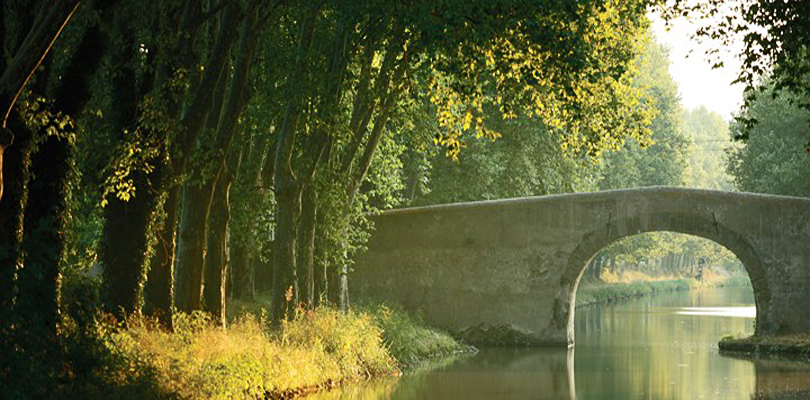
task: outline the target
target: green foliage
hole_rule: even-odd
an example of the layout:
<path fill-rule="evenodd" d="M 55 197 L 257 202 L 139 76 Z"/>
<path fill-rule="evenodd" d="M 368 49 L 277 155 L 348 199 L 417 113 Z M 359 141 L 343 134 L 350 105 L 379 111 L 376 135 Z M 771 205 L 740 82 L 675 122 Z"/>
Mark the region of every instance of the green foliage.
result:
<path fill-rule="evenodd" d="M 601 156 L 590 160 L 577 156 L 568 143 L 570 137 L 541 118 L 532 118 L 527 114 L 516 114 L 513 119 L 502 119 L 494 115 L 486 119 L 492 128 L 503 133 L 503 137 L 493 143 L 471 142 L 459 156 L 458 164 L 437 156 L 431 158 L 432 168 L 427 185 L 422 184 L 419 190 L 426 195 L 414 201 L 418 204 L 427 204 L 475 200 L 656 185 L 681 185 L 685 162 L 687 141 L 681 130 L 679 99 L 676 86 L 668 71 L 669 62 L 666 50 L 651 37 L 640 34 L 635 40 L 644 45 L 643 51 L 638 55 L 628 73 L 632 72 L 632 79 L 627 84 L 632 87 L 638 98 L 638 111 L 654 116 L 647 126 L 651 131 L 651 136 L 630 136 L 626 141 L 618 135 L 604 140 L 615 140 L 608 151 L 587 151 Z M 561 147 L 570 149 L 562 152 Z"/>
<path fill-rule="evenodd" d="M 755 119 L 759 122 L 749 130 L 742 122 L 735 122 L 730 129 L 736 137 L 748 132 L 748 138 L 744 144 L 731 151 L 728 157 L 728 169 L 737 188 L 744 191 L 808 197 L 810 193 L 810 182 L 807 178 L 810 168 L 810 158 L 805 150 L 805 145 L 810 139 L 810 112 L 795 105 L 807 98 L 784 91 L 778 93 L 774 92 L 770 83 L 766 81 L 755 101 L 742 111 L 741 117 L 745 119 Z"/>
<path fill-rule="evenodd" d="M 391 307 L 384 305 L 363 306 L 359 308 L 373 316 L 375 324 L 380 327 L 386 348 L 402 367 L 413 368 L 428 360 L 446 356 L 456 353 L 470 350 L 470 348 L 460 344 L 445 332 L 430 328 L 420 319 L 397 307 Z"/>
<path fill-rule="evenodd" d="M 455 162 L 436 151 L 429 160 L 432 164 L 426 185 L 422 182 L 416 182 L 420 195 L 415 199 L 414 204 L 434 204 L 538 195 L 577 191 L 594 190 L 593 175 L 594 165 L 590 162 L 561 151 L 557 135 L 533 121 L 522 118 L 504 122 L 497 127 L 505 136 L 493 142 L 472 141 Z"/>
<path fill-rule="evenodd" d="M 684 111 L 683 119 L 685 136 L 692 142 L 687 149 L 689 155 L 684 180 L 687 186 L 718 190 L 733 190 L 731 179 L 726 170 L 723 155 L 733 147 L 728 125 L 721 116 L 708 110 L 704 107 L 700 107 L 693 110 Z"/>
<path fill-rule="evenodd" d="M 154 161 L 160 157 L 168 143 L 166 138 L 172 136 L 178 129 L 177 122 L 167 116 L 165 110 L 167 106 L 158 96 L 149 96 L 144 102 L 140 109 L 137 127 L 131 131 L 126 128 L 122 134 L 123 138 L 115 150 L 115 155 L 108 166 L 105 174 L 104 191 L 101 203 L 102 207 L 107 204 L 107 196 L 112 195 L 125 202 L 135 196 L 137 189 L 133 175 L 137 170 L 147 174 L 152 173 L 155 168 Z M 154 185 L 160 184 L 162 182 L 150 182 Z M 152 188 L 141 188 L 141 190 L 149 190 Z"/>
<path fill-rule="evenodd" d="M 501 22 L 503 31 L 491 30 L 495 34 L 488 41 L 464 41 L 460 49 L 436 55 L 437 72 L 430 79 L 430 100 L 437 108 L 436 115 L 441 130 L 436 139 L 452 155 L 457 155 L 464 143 L 461 138 L 465 132 L 473 132 L 479 137 L 499 137 L 498 133 L 486 126 L 487 110 L 497 110 L 499 116 L 510 119 L 522 114 L 533 117 L 560 135 L 564 148 L 596 157 L 603 149 L 619 147 L 628 136 L 644 140 L 649 133 L 647 126 L 654 113 L 639 101 L 639 91 L 632 86 L 632 61 L 643 44 L 642 38 L 647 22 L 639 3 L 614 1 L 577 4 L 569 8 L 540 7 L 535 14 L 529 8 L 519 12 L 525 19 Z"/>
<path fill-rule="evenodd" d="M 652 134 L 650 142 L 640 142 L 636 140 L 628 140 L 621 149 L 607 152 L 603 158 L 599 188 L 603 190 L 662 185 L 682 185 L 684 170 L 688 155 L 686 151 L 687 141 L 682 128 L 681 115 L 677 86 L 669 72 L 669 58 L 667 49 L 650 37 L 644 52 L 636 61 L 639 72 L 635 83 L 643 92 L 643 101 L 648 104 L 657 111 L 650 127 Z"/>

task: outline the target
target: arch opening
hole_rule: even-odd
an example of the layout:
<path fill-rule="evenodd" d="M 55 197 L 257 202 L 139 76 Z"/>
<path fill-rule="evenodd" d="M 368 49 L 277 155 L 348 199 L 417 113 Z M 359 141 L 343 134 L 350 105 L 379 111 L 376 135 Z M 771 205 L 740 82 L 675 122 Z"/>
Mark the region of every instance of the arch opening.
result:
<path fill-rule="evenodd" d="M 764 278 L 763 268 L 758 256 L 746 239 L 741 235 L 729 229 L 716 221 L 692 215 L 676 214 L 653 214 L 618 220 L 599 229 L 585 234 L 570 256 L 565 270 L 560 279 L 560 290 L 555 301 L 554 317 L 551 323 L 567 331 L 569 346 L 574 344 L 574 325 L 576 301 L 576 292 L 590 262 L 604 249 L 625 239 L 649 233 L 662 232 L 687 235 L 708 240 L 722 247 L 735 256 L 740 263 L 751 284 L 756 308 L 755 334 L 769 330 L 767 314 L 770 301 L 770 291 Z"/>

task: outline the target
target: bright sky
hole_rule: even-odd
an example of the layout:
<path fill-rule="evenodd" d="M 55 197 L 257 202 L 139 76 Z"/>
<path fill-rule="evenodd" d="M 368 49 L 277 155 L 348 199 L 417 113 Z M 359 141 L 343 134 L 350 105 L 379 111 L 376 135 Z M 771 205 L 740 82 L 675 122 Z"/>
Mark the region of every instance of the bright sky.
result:
<path fill-rule="evenodd" d="M 720 60 L 724 62 L 724 67 L 713 69 L 704 52 L 711 47 L 707 44 L 702 44 L 690 38 L 690 34 L 694 32 L 698 26 L 683 18 L 673 21 L 668 32 L 664 23 L 657 15 L 650 15 L 657 40 L 669 47 L 671 64 L 670 73 L 679 86 L 682 107 L 690 109 L 703 105 L 707 108 L 718 113 L 728 120 L 742 102 L 744 85 L 740 84 L 731 85 L 732 80 L 736 79 L 741 63 L 736 57 L 742 45 L 738 42 L 736 48 L 721 48 L 718 56 Z"/>

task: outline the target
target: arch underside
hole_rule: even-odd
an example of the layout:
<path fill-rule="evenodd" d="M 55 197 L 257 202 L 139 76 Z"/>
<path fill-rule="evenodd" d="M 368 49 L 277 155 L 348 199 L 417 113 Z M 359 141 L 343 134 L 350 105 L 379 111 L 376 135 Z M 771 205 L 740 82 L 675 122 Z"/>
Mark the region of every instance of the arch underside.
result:
<path fill-rule="evenodd" d="M 715 220 L 692 214 L 676 213 L 654 213 L 619 219 L 583 235 L 581 240 L 570 256 L 565 270 L 560 278 L 560 290 L 555 300 L 554 315 L 549 327 L 567 330 L 569 344 L 573 344 L 574 334 L 574 313 L 576 290 L 587 264 L 598 252 L 612 243 L 626 237 L 649 232 L 665 231 L 686 234 L 701 237 L 715 242 L 727 248 L 742 262 L 752 284 L 757 310 L 757 333 L 768 330 L 766 313 L 768 312 L 771 296 L 761 261 L 747 239 L 740 234 L 729 229 Z"/>

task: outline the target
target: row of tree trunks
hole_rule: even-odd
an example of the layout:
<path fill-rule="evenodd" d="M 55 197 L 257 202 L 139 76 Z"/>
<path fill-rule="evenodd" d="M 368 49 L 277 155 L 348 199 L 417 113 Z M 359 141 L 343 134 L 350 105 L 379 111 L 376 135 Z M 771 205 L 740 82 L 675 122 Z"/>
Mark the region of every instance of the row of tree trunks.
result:
<path fill-rule="evenodd" d="M 175 275 L 177 282 L 174 295 L 176 308 L 181 311 L 188 312 L 201 309 L 202 303 L 203 266 L 205 254 L 205 238 L 210 208 L 217 176 L 211 177 L 193 173 L 187 177 L 182 189 L 181 210 L 177 235 L 177 258 Z M 216 132 L 219 123 L 225 96 L 225 91 L 228 80 L 224 73 L 218 81 L 213 107 L 209 113 L 205 128 L 209 134 Z M 197 169 L 207 170 L 204 165 L 206 160 L 213 151 L 210 145 L 201 142 L 194 151 L 200 154 L 202 161 L 198 161 Z M 202 142 L 207 138 L 201 138 Z"/>
<path fill-rule="evenodd" d="M 0 7 L 0 16 L 16 20 L 18 29 L 6 29 L 6 23 L 0 23 L 0 38 L 5 48 L 14 54 L 12 60 L 0 56 L 0 66 L 3 72 L 0 76 L 0 342 L 10 345 L 12 341 L 9 337 L 13 328 L 13 312 L 16 290 L 17 271 L 21 266 L 24 214 L 24 210 L 27 199 L 27 187 L 34 134 L 23 122 L 14 108 L 17 96 L 25 87 L 37 66 L 48 51 L 51 41 L 57 37 L 59 25 L 54 21 L 46 22 L 47 14 L 52 10 L 42 7 L 38 15 L 32 3 L 17 8 L 13 14 L 5 15 L 12 8 Z M 43 93 L 42 83 L 34 92 Z M 59 6 L 76 5 L 75 0 Z"/>
<path fill-rule="evenodd" d="M 252 33 L 257 14 L 255 9 L 245 20 L 242 25 L 233 76 L 227 98 L 224 91 L 226 78 L 221 77 L 216 103 L 209 115 L 208 125 L 215 134 L 209 143 L 201 143 L 202 148 L 209 148 L 208 153 L 218 152 L 219 158 L 212 162 L 218 167 L 212 176 L 204 176 L 202 184 L 186 184 L 183 205 L 183 213 L 180 226 L 180 246 L 178 250 L 178 309 L 188 312 L 202 308 L 203 282 L 205 287 L 213 287 L 222 286 L 226 255 L 210 258 L 206 258 L 207 235 L 215 235 L 214 246 L 222 246 L 224 235 L 228 220 L 227 209 L 223 212 L 221 208 L 228 203 L 227 199 L 233 177 L 229 169 L 237 168 L 240 152 L 230 150 L 237 130 L 238 118 L 246 106 L 248 80 L 257 37 Z M 219 291 L 205 291 L 214 298 L 205 301 L 209 308 L 214 304 L 224 304 L 225 299 Z M 206 260 L 212 263 L 218 259 L 218 264 L 207 266 L 211 273 L 205 273 L 206 277 L 211 277 L 218 282 L 203 280 Z M 219 207 L 217 215 L 210 214 L 215 200 Z M 212 219 L 216 219 L 218 231 L 214 233 L 210 224 Z M 222 307 L 216 310 L 221 316 Z"/>
<path fill-rule="evenodd" d="M 677 253 L 668 252 L 665 256 L 641 262 L 635 266 L 635 268 L 648 267 L 654 268 L 657 273 L 673 276 L 693 276 L 696 272 L 696 257 L 690 252 Z M 589 263 L 586 268 L 583 276 L 593 279 L 597 279 L 602 270 L 606 270 L 617 276 L 621 276 L 627 269 L 629 265 L 617 261 L 615 256 L 606 256 L 602 254 L 597 254 Z"/>
<path fill-rule="evenodd" d="M 299 292 L 297 296 L 300 305 L 310 309 L 328 298 L 326 276 L 316 270 L 316 234 L 319 220 L 318 209 L 318 189 L 315 177 L 320 168 L 323 160 L 331 160 L 334 139 L 326 129 L 335 125 L 341 98 L 343 94 L 347 63 L 355 48 L 349 44 L 352 23 L 348 21 L 340 21 L 335 29 L 327 73 L 323 83 L 323 93 L 318 110 L 318 117 L 323 123 L 307 142 L 310 153 L 316 155 L 308 168 L 302 195 L 302 209 L 299 221 L 299 230 L 297 270 Z M 372 65 L 362 65 L 364 78 L 359 81 L 358 91 L 368 84 L 368 71 Z M 331 168 L 327 162 L 327 171 Z M 371 54 L 368 49 L 365 54 Z"/>
<path fill-rule="evenodd" d="M 213 107 L 216 90 L 229 59 L 230 49 L 236 38 L 236 31 L 233 27 L 239 25 L 240 14 L 237 3 L 230 2 L 225 8 L 213 49 L 204 69 L 205 73 L 197 86 L 186 112 L 181 121 L 182 128 L 177 141 L 171 144 L 172 154 L 176 155 L 166 185 L 168 189 L 167 199 L 163 208 L 165 217 L 160 225 L 158 233 L 161 243 L 157 248 L 150 262 L 150 285 L 156 284 L 150 292 L 156 311 L 166 325 L 171 323 L 170 315 L 174 305 L 174 270 L 178 213 L 181 196 L 181 187 L 177 182 L 182 178 L 191 155 L 191 151 L 198 138 Z M 152 281 L 153 270 L 157 281 Z"/>
<path fill-rule="evenodd" d="M 592 258 L 586 267 L 585 272 L 585 277 L 592 280 L 601 280 L 602 263 L 604 258 L 601 254 L 598 254 Z"/>
<path fill-rule="evenodd" d="M 294 69 L 289 83 L 286 89 L 289 95 L 277 139 L 272 178 L 276 204 L 276 229 L 273 252 L 272 320 L 277 323 L 291 315 L 293 307 L 297 302 L 295 295 L 297 291 L 297 260 L 296 256 L 298 233 L 298 218 L 300 214 L 303 185 L 297 181 L 292 165 L 299 120 L 301 116 L 304 98 L 295 92 L 295 85 L 302 81 L 308 65 L 308 58 L 313 36 L 318 9 L 318 5 L 311 5 L 300 31 L 296 52 Z"/>
<path fill-rule="evenodd" d="M 155 167 L 150 173 L 136 168 L 130 176 L 136 189 L 136 195 L 128 199 L 121 199 L 114 195 L 108 195 L 104 215 L 103 236 L 101 246 L 101 259 L 106 287 L 106 307 L 120 317 L 141 312 L 145 288 L 148 292 L 145 305 L 148 313 L 158 309 L 168 310 L 166 298 L 161 298 L 165 285 L 155 288 L 158 283 L 171 282 L 171 276 L 165 276 L 165 271 L 148 269 L 151 255 L 167 244 L 155 226 L 159 218 L 165 218 L 160 212 L 167 199 L 164 187 L 169 173 L 166 161 L 169 155 L 165 146 L 161 146 L 158 155 L 148 162 Z M 118 30 L 116 43 L 127 44 L 115 47 L 110 57 L 112 68 L 117 72 L 111 76 L 112 108 L 106 112 L 112 122 L 110 128 L 121 143 L 125 142 L 124 132 L 135 130 L 142 100 L 131 60 L 138 58 L 139 52 L 134 35 L 127 22 L 119 20 L 114 25 Z M 180 40 L 159 50 L 168 53 L 154 73 L 155 95 L 167 103 L 166 118 L 176 118 L 180 109 L 178 102 L 166 89 L 174 68 L 190 62 L 188 54 L 191 45 Z M 168 36 L 185 37 L 184 33 L 190 34 L 196 18 L 192 1 L 186 1 L 182 7 L 180 20 Z M 131 17 L 121 14 L 120 19 Z"/>

